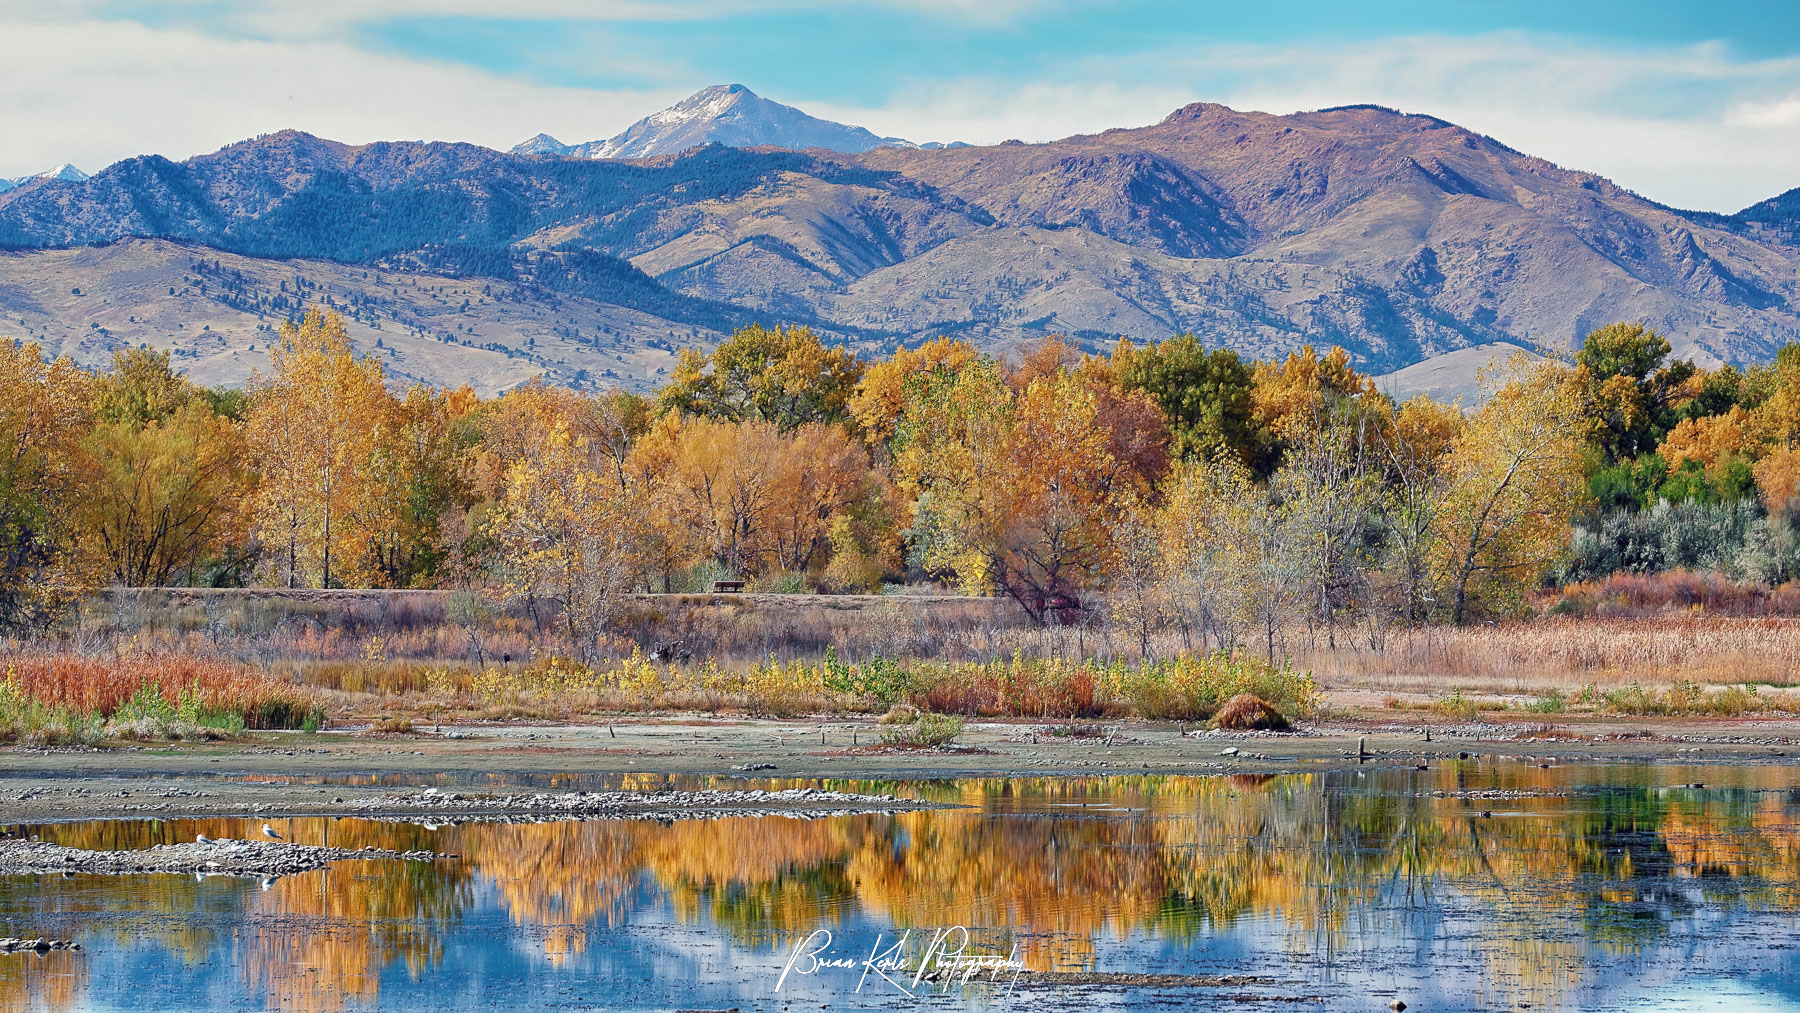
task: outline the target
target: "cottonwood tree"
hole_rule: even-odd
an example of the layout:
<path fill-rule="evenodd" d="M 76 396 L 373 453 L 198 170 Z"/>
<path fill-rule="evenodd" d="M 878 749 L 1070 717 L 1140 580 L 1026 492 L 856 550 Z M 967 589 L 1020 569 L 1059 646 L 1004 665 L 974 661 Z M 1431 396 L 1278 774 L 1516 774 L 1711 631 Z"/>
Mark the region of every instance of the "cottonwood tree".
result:
<path fill-rule="evenodd" d="M 356 503 L 358 524 L 369 532 L 369 546 L 375 577 L 384 586 L 409 587 L 434 579 L 447 554 L 445 520 L 471 504 L 471 467 L 478 430 L 468 419 L 473 397 L 457 391 L 437 392 L 415 384 L 396 402 L 372 452 L 367 471 L 372 493 Z"/>
<path fill-rule="evenodd" d="M 60 615 L 88 582 L 68 550 L 77 487 L 87 478 L 79 472 L 79 440 L 91 417 L 90 378 L 65 357 L 46 363 L 38 345 L 0 341 L 0 625 L 43 627 Z"/>
<path fill-rule="evenodd" d="M 1099 424 L 1096 397 L 1066 372 L 1032 381 L 1020 394 L 1003 437 L 989 447 L 998 457 L 986 468 L 999 484 L 987 494 L 970 497 L 982 510 L 973 520 L 972 540 L 985 551 L 994 580 L 1035 620 L 1044 621 L 1050 609 L 1079 603 L 1083 590 L 1099 583 L 1110 549 L 1108 523 L 1130 474 L 1116 469 L 1106 430 Z"/>
<path fill-rule="evenodd" d="M 1483 385 L 1492 392 L 1481 409 L 1453 439 L 1446 464 L 1454 484 L 1437 515 L 1434 549 L 1441 582 L 1450 590 L 1450 618 L 1460 624 L 1473 609 L 1494 614 L 1519 610 L 1525 591 L 1548 569 L 1568 543 L 1572 519 L 1584 503 L 1583 428 L 1586 408 L 1579 379 L 1557 363 L 1531 364 L 1517 355 L 1502 368 L 1484 372 Z"/>
<path fill-rule="evenodd" d="M 255 504 L 256 532 L 269 551 L 278 577 L 286 586 L 347 586 L 367 582 L 375 573 L 368 550 L 373 531 L 367 521 L 370 499 L 381 491 L 371 472 L 372 460 L 392 421 L 392 397 L 386 391 L 381 363 L 372 357 L 357 358 L 342 318 L 314 309 L 299 324 L 287 323 L 270 351 L 272 374 L 253 377 L 247 431 L 250 459 L 260 478 Z"/>
<path fill-rule="evenodd" d="M 709 355 L 690 349 L 683 353 L 668 384 L 658 396 L 660 410 L 731 421 L 766 421 L 787 432 L 805 423 L 840 422 L 846 418 L 850 400 L 863 374 L 863 364 L 843 346 L 827 347 L 809 328 L 750 325 L 737 331 Z"/>
<path fill-rule="evenodd" d="M 904 497 L 912 504 L 909 533 L 914 561 L 927 572 L 951 577 L 964 593 L 991 593 L 997 586 L 988 549 L 993 543 L 997 519 L 1003 517 L 1007 458 L 1004 444 L 1013 422 L 1014 396 L 1003 380 L 998 362 L 981 356 L 952 369 L 946 361 L 904 377 L 903 409 L 894 422 L 890 448 L 896 480 Z"/>
<path fill-rule="evenodd" d="M 642 564 L 638 534 L 644 521 L 641 505 L 630 489 L 621 489 L 611 475 L 592 466 L 595 449 L 573 431 L 568 419 L 555 419 L 531 452 L 508 466 L 501 495 L 488 524 L 498 552 L 501 592 L 508 597 L 556 604 L 568 635 L 586 661 L 598 659 L 601 641 L 621 607 L 622 595 L 640 585 Z"/>
<path fill-rule="evenodd" d="M 869 451 L 841 427 L 808 423 L 786 433 L 767 421 L 732 422 L 672 415 L 657 421 L 635 447 L 626 466 L 652 505 L 652 541 L 665 581 L 674 569 L 709 561 L 734 574 L 817 574 L 827 566 L 833 552 L 833 527 L 838 526 L 838 547 L 857 533 L 855 519 L 870 520 L 863 501 L 879 492 L 879 485 L 870 481 Z"/>
<path fill-rule="evenodd" d="M 208 395 L 175 372 L 168 352 L 132 350 L 115 354 L 113 370 L 95 381 L 95 413 L 92 427 L 81 438 L 79 452 L 83 479 L 77 496 L 75 542 L 85 573 L 127 587 L 166 585 L 191 578 L 203 561 L 228 552 L 242 538 L 253 477 L 245 467 L 243 427 L 215 411 Z"/>
<path fill-rule="evenodd" d="M 1388 496 L 1384 516 L 1388 544 L 1383 569 L 1389 580 L 1390 610 L 1408 629 L 1427 620 L 1434 610 L 1432 563 L 1440 514 L 1456 485 L 1449 452 L 1467 423 L 1458 405 L 1443 405 L 1422 394 L 1399 406 L 1392 423 L 1380 432 L 1381 448 Z"/>
<path fill-rule="evenodd" d="M 1165 560 L 1154 506 L 1135 497 L 1123 503 L 1107 523 L 1112 550 L 1107 577 L 1107 618 L 1111 624 L 1135 641 L 1140 658 L 1151 659 L 1153 636 L 1163 627 L 1170 612 L 1162 579 Z"/>
<path fill-rule="evenodd" d="M 900 434 L 902 423 L 912 401 L 935 382 L 954 375 L 981 358 L 979 351 L 966 341 L 939 337 L 926 342 L 916 349 L 899 348 L 891 356 L 868 367 L 847 405 L 852 423 L 872 446 L 886 446 Z"/>
<path fill-rule="evenodd" d="M 1266 515 L 1267 497 L 1247 468 L 1233 456 L 1222 454 L 1213 460 L 1185 462 L 1170 477 L 1159 519 L 1165 598 L 1178 618 L 1185 638 L 1198 636 L 1203 647 L 1209 638 L 1216 649 L 1234 652 L 1242 644 L 1254 612 L 1247 593 L 1251 573 L 1245 564 L 1264 543 L 1255 530 L 1260 516 Z"/>

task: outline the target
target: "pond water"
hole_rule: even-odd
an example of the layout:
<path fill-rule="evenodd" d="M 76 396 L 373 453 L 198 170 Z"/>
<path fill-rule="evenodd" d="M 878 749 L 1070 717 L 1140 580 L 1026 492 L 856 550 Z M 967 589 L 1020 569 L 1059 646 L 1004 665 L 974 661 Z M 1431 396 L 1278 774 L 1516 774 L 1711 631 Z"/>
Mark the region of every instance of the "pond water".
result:
<path fill-rule="evenodd" d="M 443 825 L 310 818 L 272 821 L 293 841 L 456 853 L 433 863 L 355 862 L 276 880 L 189 876 L 0 878 L 0 934 L 73 937 L 83 952 L 0 957 L 0 1007 L 25 1010 L 852 1009 L 1155 1009 L 1193 1005 L 1238 1009 L 1384 1010 L 1395 997 L 1424 1010 L 1800 1010 L 1800 769 L 1782 767 L 1552 766 L 1450 761 L 1427 771 L 1391 767 L 1262 777 L 1131 776 L 825 784 L 962 802 L 973 808 L 813 819 L 783 817 Z M 108 849 L 250 834 L 262 818 L 48 824 L 15 829 L 65 844 Z M 1098 979 L 1037 984 L 992 967 L 965 983 L 914 982 L 911 969 L 940 932 L 950 946 Z M 912 930 L 884 978 L 794 957 L 797 943 L 853 965 Z M 1226 985 L 1109 975 L 1248 976 Z"/>

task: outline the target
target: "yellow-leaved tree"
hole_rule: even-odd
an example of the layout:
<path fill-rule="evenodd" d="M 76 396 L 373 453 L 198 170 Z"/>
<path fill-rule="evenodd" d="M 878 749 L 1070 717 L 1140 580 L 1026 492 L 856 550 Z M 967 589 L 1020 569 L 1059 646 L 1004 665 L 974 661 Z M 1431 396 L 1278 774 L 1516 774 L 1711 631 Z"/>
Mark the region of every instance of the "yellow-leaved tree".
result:
<path fill-rule="evenodd" d="M 376 531 L 370 520 L 383 485 L 373 475 L 376 452 L 393 420 L 394 400 L 385 387 L 383 371 L 378 359 L 356 356 L 342 318 L 313 309 L 299 324 L 286 323 L 270 352 L 272 373 L 253 377 L 246 429 L 250 460 L 259 477 L 255 506 L 255 531 L 264 548 L 271 575 L 286 587 L 364 585 L 379 574 L 371 544 Z"/>
<path fill-rule="evenodd" d="M 622 488 L 611 473 L 593 467 L 597 449 L 564 418 L 553 418 L 548 431 L 506 469 L 501 495 L 489 521 L 497 551 L 500 585 L 508 597 L 555 603 L 571 639 L 586 661 L 598 658 L 601 641 L 626 594 L 641 583 L 640 531 L 644 523 L 642 504 L 631 488 Z"/>
<path fill-rule="evenodd" d="M 86 478 L 79 473 L 79 440 L 91 417 L 90 378 L 64 357 L 47 363 L 36 344 L 0 342 L 0 625 L 43 626 L 54 620 L 81 591 L 89 576 L 78 571 L 68 550 L 77 487 Z"/>
<path fill-rule="evenodd" d="M 170 353 L 138 349 L 116 353 L 112 371 L 95 380 L 94 426 L 81 438 L 83 477 L 78 504 L 76 542 L 84 571 L 122 586 L 158 586 L 200 578 L 196 568 L 208 563 L 227 571 L 242 535 L 252 478 L 244 463 L 244 434 L 240 422 L 216 410 L 208 394 L 174 371 Z"/>
<path fill-rule="evenodd" d="M 1445 464 L 1452 486 L 1435 519 L 1434 562 L 1439 581 L 1449 595 L 1451 620 L 1461 623 L 1473 610 L 1494 615 L 1518 612 L 1526 592 L 1559 557 L 1570 537 L 1572 519 L 1586 502 L 1583 456 L 1585 408 L 1581 378 L 1556 362 L 1532 363 L 1518 355 L 1500 367 L 1484 370 L 1481 383 L 1491 393 L 1479 412 L 1452 437 Z"/>

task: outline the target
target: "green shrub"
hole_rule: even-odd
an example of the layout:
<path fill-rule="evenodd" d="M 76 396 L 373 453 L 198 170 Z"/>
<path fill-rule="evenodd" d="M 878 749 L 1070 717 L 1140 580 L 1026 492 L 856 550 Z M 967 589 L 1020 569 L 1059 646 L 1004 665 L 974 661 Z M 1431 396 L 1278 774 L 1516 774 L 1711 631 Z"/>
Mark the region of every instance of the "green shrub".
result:
<path fill-rule="evenodd" d="M 1550 693 L 1531 703 L 1525 705 L 1523 709 L 1532 713 L 1551 714 L 1565 713 L 1568 706 L 1567 700 L 1563 693 L 1553 689 Z"/>
<path fill-rule="evenodd" d="M 823 682 L 829 691 L 868 700 L 878 707 L 888 707 L 899 701 L 913 686 L 908 670 L 893 660 L 877 657 L 852 665 L 841 662 L 834 647 L 827 647 L 825 654 Z"/>
<path fill-rule="evenodd" d="M 882 735 L 883 743 L 892 746 L 915 747 L 935 747 L 949 744 L 961 734 L 965 725 L 961 718 L 946 715 L 923 713 L 910 722 L 885 726 Z"/>
<path fill-rule="evenodd" d="M 1433 703 L 1432 708 L 1439 713 L 1458 720 L 1473 720 L 1478 716 L 1480 708 L 1475 700 L 1464 695 L 1460 686 L 1448 694 L 1441 696 Z"/>
<path fill-rule="evenodd" d="M 1310 672 L 1297 672 L 1287 663 L 1278 668 L 1252 656 L 1216 653 L 1207 655 L 1185 655 L 1144 664 L 1135 669 L 1115 673 L 1121 694 L 1143 718 L 1181 720 L 1208 720 L 1230 698 L 1246 693 L 1263 699 L 1290 721 L 1312 716 L 1318 704 L 1318 690 Z"/>

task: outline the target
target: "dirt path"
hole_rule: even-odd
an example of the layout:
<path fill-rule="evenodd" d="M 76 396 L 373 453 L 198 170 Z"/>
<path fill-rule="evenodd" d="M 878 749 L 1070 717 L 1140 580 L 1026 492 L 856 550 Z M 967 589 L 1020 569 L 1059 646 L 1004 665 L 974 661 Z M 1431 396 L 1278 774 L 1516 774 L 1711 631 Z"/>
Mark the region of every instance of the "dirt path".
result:
<path fill-rule="evenodd" d="M 953 747 L 926 750 L 883 747 L 879 728 L 867 722 L 664 717 L 607 725 L 495 725 L 454 727 L 408 735 L 261 733 L 239 742 L 69 751 L 0 748 L 0 824 L 111 817 L 144 818 L 208 815 L 360 815 L 355 802 L 379 790 L 444 786 L 493 787 L 530 783 L 531 790 L 574 791 L 560 775 L 685 775 L 751 779 L 900 781 L 1002 775 L 1282 773 L 1367 764 L 1427 763 L 1460 755 L 1531 764 L 1621 760 L 1669 763 L 1800 763 L 1800 720 L 1592 719 L 1558 717 L 1555 723 L 1401 725 L 1346 721 L 1283 735 L 1231 735 L 1142 722 L 1080 724 L 971 722 Z M 887 785 L 860 789 L 886 793 Z"/>

